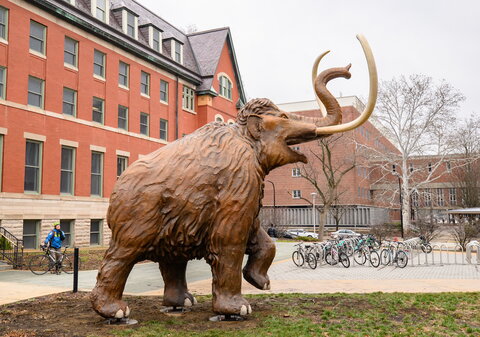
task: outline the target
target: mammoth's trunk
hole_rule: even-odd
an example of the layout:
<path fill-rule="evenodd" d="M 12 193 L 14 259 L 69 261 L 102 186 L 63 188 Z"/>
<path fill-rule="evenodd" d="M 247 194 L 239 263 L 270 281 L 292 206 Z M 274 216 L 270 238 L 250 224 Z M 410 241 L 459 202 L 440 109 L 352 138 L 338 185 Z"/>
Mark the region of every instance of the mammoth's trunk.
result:
<path fill-rule="evenodd" d="M 348 79 L 352 76 L 349 71 L 351 65 L 341 68 L 331 68 L 324 71 L 317 76 L 315 80 L 315 89 L 317 96 L 326 108 L 327 114 L 325 117 L 308 117 L 290 113 L 289 116 L 291 119 L 300 120 L 304 122 L 314 124 L 318 127 L 341 124 L 342 120 L 342 115 L 341 108 L 335 97 L 330 93 L 326 87 L 326 84 L 331 80 L 335 78 L 342 77 Z"/>

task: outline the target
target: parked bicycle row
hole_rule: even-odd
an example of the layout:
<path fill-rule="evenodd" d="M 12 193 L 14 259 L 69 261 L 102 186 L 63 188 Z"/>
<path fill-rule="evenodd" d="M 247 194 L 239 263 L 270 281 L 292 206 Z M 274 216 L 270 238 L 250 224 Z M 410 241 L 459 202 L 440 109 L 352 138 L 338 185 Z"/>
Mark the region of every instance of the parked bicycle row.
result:
<path fill-rule="evenodd" d="M 292 259 L 295 265 L 300 266 L 307 265 L 311 268 L 314 269 L 322 265 L 335 265 L 340 264 L 348 269 L 353 262 L 359 265 L 369 265 L 376 268 L 382 265 L 395 265 L 400 268 L 404 268 L 408 263 L 408 251 L 414 247 L 418 247 L 423 241 L 418 241 L 408 243 L 391 241 L 381 243 L 371 235 L 342 239 L 334 239 L 319 243 L 300 243 L 295 245 L 296 249 L 292 255 Z"/>

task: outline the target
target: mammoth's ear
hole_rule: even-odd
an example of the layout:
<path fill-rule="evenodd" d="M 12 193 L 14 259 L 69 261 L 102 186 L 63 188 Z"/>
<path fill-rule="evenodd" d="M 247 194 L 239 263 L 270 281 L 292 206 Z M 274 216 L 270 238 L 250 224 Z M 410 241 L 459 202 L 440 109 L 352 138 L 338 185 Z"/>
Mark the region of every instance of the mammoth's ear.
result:
<path fill-rule="evenodd" d="M 257 115 L 249 115 L 247 119 L 247 128 L 251 136 L 256 140 L 260 139 L 262 131 L 263 131 L 263 119 L 261 116 Z"/>

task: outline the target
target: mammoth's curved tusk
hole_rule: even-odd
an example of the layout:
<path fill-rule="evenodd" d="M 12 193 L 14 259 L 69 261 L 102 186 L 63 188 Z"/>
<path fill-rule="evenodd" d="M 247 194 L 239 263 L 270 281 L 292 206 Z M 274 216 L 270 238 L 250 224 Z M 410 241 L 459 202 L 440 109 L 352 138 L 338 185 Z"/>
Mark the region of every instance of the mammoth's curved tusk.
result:
<path fill-rule="evenodd" d="M 378 86 L 378 77 L 374 57 L 368 42 L 363 35 L 359 34 L 357 37 L 363 49 L 367 62 L 369 72 L 370 84 L 368 101 L 362 113 L 354 120 L 343 124 L 331 126 L 317 127 L 316 132 L 317 136 L 349 131 L 355 129 L 366 121 L 367 121 L 374 109 L 376 103 Z"/>
<path fill-rule="evenodd" d="M 320 62 L 323 58 L 326 55 L 331 51 L 329 50 L 328 50 L 318 56 L 315 61 L 312 70 L 312 84 L 315 92 L 315 81 L 318 74 L 318 67 Z M 321 112 L 324 117 L 327 116 L 327 111 L 324 104 L 321 101 L 317 95 L 318 94 L 315 94 L 316 100 L 319 106 Z"/>

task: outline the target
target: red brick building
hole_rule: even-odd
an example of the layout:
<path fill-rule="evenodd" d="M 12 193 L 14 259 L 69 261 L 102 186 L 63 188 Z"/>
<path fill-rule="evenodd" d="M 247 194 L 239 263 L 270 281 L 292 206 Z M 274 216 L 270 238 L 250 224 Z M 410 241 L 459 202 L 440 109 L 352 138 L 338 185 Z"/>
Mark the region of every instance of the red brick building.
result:
<path fill-rule="evenodd" d="M 133 0 L 10 1 L 0 0 L 0 225 L 24 241 L 26 248 L 36 248 L 56 221 L 60 221 L 70 244 L 80 246 L 108 243 L 110 234 L 105 219 L 108 199 L 117 177 L 130 164 L 142 156 L 214 120 L 234 122 L 239 107 L 246 101 L 230 31 L 224 28 L 187 35 Z"/>

